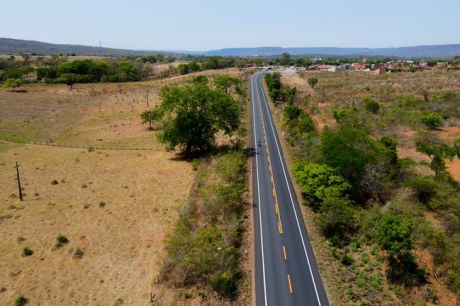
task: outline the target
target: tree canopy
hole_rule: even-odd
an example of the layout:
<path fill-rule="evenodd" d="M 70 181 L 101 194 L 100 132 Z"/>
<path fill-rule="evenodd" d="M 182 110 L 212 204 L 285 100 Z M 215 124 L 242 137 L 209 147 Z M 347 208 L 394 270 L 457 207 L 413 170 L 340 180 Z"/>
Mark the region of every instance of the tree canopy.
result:
<path fill-rule="evenodd" d="M 10 79 L 5 80 L 3 86 L 5 88 L 11 88 L 14 93 L 15 88 L 21 87 L 22 83 L 20 79 L 8 78 Z"/>
<path fill-rule="evenodd" d="M 201 76 L 194 79 L 191 83 L 182 86 L 172 85 L 166 85 L 161 89 L 160 94 L 162 101 L 159 109 L 163 115 L 164 130 L 159 136 L 160 140 L 168 145 L 168 149 L 172 150 L 177 146 L 181 146 L 187 156 L 194 150 L 207 150 L 213 145 L 215 138 L 215 134 L 220 131 L 227 135 L 232 135 L 238 128 L 240 124 L 240 109 L 232 96 L 219 89 L 215 89 L 208 86 L 206 77 Z"/>

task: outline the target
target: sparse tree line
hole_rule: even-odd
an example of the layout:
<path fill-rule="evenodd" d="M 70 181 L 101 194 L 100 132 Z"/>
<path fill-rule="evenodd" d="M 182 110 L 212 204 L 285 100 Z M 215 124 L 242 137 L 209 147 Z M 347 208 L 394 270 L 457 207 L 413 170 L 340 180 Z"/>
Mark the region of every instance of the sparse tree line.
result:
<path fill-rule="evenodd" d="M 175 288 L 184 288 L 184 298 L 188 299 L 196 295 L 203 300 L 213 301 L 232 300 L 236 299 L 240 291 L 240 285 L 243 274 L 240 262 L 244 233 L 246 229 L 245 202 L 244 195 L 247 190 L 246 157 L 238 141 L 234 142 L 229 152 L 221 153 L 216 156 L 208 154 L 215 149 L 215 138 L 218 133 L 230 136 L 236 133 L 244 136 L 244 130 L 241 126 L 241 117 L 245 108 L 246 93 L 241 86 L 240 79 L 221 74 L 211 80 L 204 76 L 197 76 L 185 85 L 164 85 L 160 91 L 161 104 L 142 113 L 141 118 L 152 129 L 156 129 L 159 140 L 166 145 L 168 150 L 181 149 L 187 159 L 193 156 L 203 158 L 194 160 L 192 164 L 197 173 L 196 182 L 176 227 L 167 244 L 167 257 L 162 268 L 160 280 L 171 283 Z M 193 290 L 198 286 L 200 291 Z"/>
<path fill-rule="evenodd" d="M 303 200 L 316 213 L 318 226 L 332 246 L 332 255 L 346 267 L 356 268 L 359 264 L 349 252 L 363 244 L 371 246 L 374 251 L 380 249 L 386 260 L 386 278 L 390 283 L 408 287 L 426 282 L 427 271 L 418 265 L 414 253 L 414 248 L 430 250 L 436 266 L 443 267 L 447 283 L 454 292 L 460 295 L 460 235 L 460 184 L 453 179 L 447 170 L 446 161 L 460 156 L 460 139 L 449 144 L 434 137 L 431 131 L 442 127 L 444 119 L 460 118 L 458 110 L 453 111 L 460 99 L 460 94 L 444 93 L 434 97 L 432 101 L 419 100 L 415 103 L 412 98 L 396 97 L 388 107 L 369 97 L 365 97 L 359 106 L 354 104 L 349 107 L 336 107 L 333 112 L 338 127 L 325 129 L 319 134 L 310 116 L 318 110 L 308 99 L 289 101 L 271 93 L 275 90 L 281 91 L 283 87 L 277 74 L 268 74 L 265 78 L 270 95 L 279 108 L 284 109 L 284 127 L 288 133 L 287 140 L 291 147 L 295 162 L 292 169 L 293 174 L 301 188 Z M 416 163 L 409 159 L 399 159 L 397 151 L 398 141 L 388 132 L 380 137 L 376 135 L 378 124 L 387 116 L 393 118 L 393 111 L 402 112 L 419 111 L 409 123 L 426 129 L 416 140 L 416 150 L 428 156 L 430 161 L 427 165 L 434 172 L 433 176 L 420 175 L 414 168 Z M 351 301 L 358 301 L 366 294 L 378 295 L 381 290 L 381 279 L 377 274 L 366 276 L 358 273 L 359 285 L 350 285 L 349 296 Z M 445 223 L 446 230 L 438 229 L 425 220 L 425 212 L 436 213 Z"/>

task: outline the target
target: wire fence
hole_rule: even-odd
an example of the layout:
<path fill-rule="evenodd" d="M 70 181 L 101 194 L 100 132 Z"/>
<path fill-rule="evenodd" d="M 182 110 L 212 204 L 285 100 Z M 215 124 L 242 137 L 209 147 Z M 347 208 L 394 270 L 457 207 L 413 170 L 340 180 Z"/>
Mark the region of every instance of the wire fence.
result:
<path fill-rule="evenodd" d="M 70 145 L 58 144 L 51 140 L 43 142 L 44 141 L 28 140 L 11 137 L 7 137 L 5 136 L 0 138 L 0 140 L 11 143 L 20 144 L 24 144 L 46 146 L 55 147 L 68 148 L 85 149 L 90 151 L 95 150 L 111 150 L 128 151 L 132 151 L 153 150 L 154 148 L 146 146 L 141 146 L 143 147 L 132 145 L 134 146 L 126 145 L 95 145 L 91 144 L 87 145 Z"/>

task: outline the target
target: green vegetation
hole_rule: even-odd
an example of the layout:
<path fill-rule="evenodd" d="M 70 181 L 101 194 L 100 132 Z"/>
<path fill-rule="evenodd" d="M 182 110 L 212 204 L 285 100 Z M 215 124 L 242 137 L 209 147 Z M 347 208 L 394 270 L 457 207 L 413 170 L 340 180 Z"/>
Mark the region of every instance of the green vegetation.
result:
<path fill-rule="evenodd" d="M 444 297 L 430 282 L 436 277 L 458 295 L 460 291 L 460 235 L 460 184 L 451 177 L 446 162 L 460 156 L 460 142 L 451 137 L 456 131 L 449 134 L 444 130 L 460 125 L 459 93 L 450 91 L 437 91 L 427 85 L 430 81 L 419 76 L 409 84 L 392 80 L 387 76 L 370 77 L 357 74 L 317 74 L 322 86 L 315 89 L 316 95 L 305 98 L 305 92 L 284 105 L 281 97 L 275 105 L 283 116 L 283 126 L 293 159 L 292 173 L 299 185 L 304 203 L 312 208 L 319 231 L 329 243 L 330 256 L 322 259 L 328 267 L 324 268 L 340 303 L 370 305 L 400 303 L 440 303 Z M 308 113 L 323 123 L 334 118 L 336 122 L 318 132 L 314 128 L 307 132 L 296 133 L 302 113 Z M 411 148 L 428 157 L 429 161 L 418 162 L 398 156 L 399 149 Z M 441 76 L 455 79 L 457 73 L 432 76 L 438 87 L 451 86 L 447 83 L 440 85 Z M 424 257 L 420 258 L 420 251 L 429 252 L 433 261 Z M 417 296 L 411 292 L 416 287 L 422 294 Z M 314 106 L 323 102 L 331 103 L 319 108 Z M 433 270 L 426 269 L 425 262 L 434 266 Z M 406 91 L 394 89 L 401 84 Z M 431 91 L 420 89 L 424 83 Z M 308 82 L 307 73 L 301 76 Z M 419 91 L 415 94 L 411 92 L 415 87 Z M 287 86 L 279 84 L 280 91 Z"/>
<path fill-rule="evenodd" d="M 437 113 L 430 113 L 423 115 L 421 118 L 421 122 L 429 128 L 429 129 L 434 130 L 440 128 L 442 125 L 442 120 L 441 116 Z"/>
<path fill-rule="evenodd" d="M 20 295 L 15 301 L 15 306 L 23 306 L 27 304 L 28 303 L 28 299 L 22 295 Z"/>
<path fill-rule="evenodd" d="M 24 247 L 23 250 L 22 255 L 23 253 L 23 256 L 27 257 L 33 255 L 34 252 L 28 247 Z"/>
<path fill-rule="evenodd" d="M 19 79 L 9 78 L 5 80 L 3 86 L 5 88 L 11 88 L 13 93 L 15 90 L 15 88 L 17 88 L 21 86 L 22 85 L 22 81 Z"/>
<path fill-rule="evenodd" d="M 56 247 L 59 248 L 70 242 L 68 238 L 65 236 L 61 234 L 59 234 L 56 239 L 57 243 L 56 242 Z"/>
<path fill-rule="evenodd" d="M 347 191 L 352 187 L 342 176 L 341 177 L 335 169 L 327 165 L 311 163 L 298 163 L 293 166 L 293 174 L 302 188 L 302 194 L 307 203 L 317 209 L 321 207 L 321 202 L 327 198 L 334 197 L 339 197 L 345 195 Z"/>
<path fill-rule="evenodd" d="M 242 152 L 230 152 L 202 162 L 198 170 L 195 186 L 190 199 L 187 203 L 175 230 L 168 243 L 168 254 L 162 273 L 163 278 L 172 282 L 179 287 L 189 287 L 199 284 L 217 293 L 222 297 L 229 299 L 235 299 L 238 294 L 238 287 L 242 274 L 239 262 L 241 255 L 240 249 L 246 225 L 243 216 L 245 208 L 245 201 L 243 196 L 247 189 L 246 184 L 246 158 Z"/>
<path fill-rule="evenodd" d="M 310 77 L 309 79 L 308 77 L 308 83 L 313 89 L 315 85 L 319 82 L 318 78 L 314 77 Z"/>
<path fill-rule="evenodd" d="M 209 151 L 212 147 L 214 143 L 216 132 L 221 131 L 226 135 L 231 136 L 240 127 L 241 108 L 235 100 L 232 95 L 225 93 L 228 88 L 224 87 L 213 88 L 208 85 L 208 79 L 203 76 L 198 76 L 192 80 L 189 84 L 183 86 L 169 85 L 164 86 L 161 90 L 160 95 L 162 102 L 158 109 L 154 109 L 155 120 L 162 119 L 163 129 L 159 135 L 159 140 L 168 145 L 168 149 L 173 150 L 176 146 L 180 146 L 187 157 L 194 151 Z"/>

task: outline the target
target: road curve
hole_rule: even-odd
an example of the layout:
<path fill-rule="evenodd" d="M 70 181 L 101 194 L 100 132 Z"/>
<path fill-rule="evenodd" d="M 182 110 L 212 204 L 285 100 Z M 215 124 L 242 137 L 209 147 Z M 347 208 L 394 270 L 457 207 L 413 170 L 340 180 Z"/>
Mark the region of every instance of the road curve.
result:
<path fill-rule="evenodd" d="M 282 152 L 276 129 L 269 111 L 262 84 L 263 73 L 258 72 L 251 77 L 251 87 L 253 142 L 255 150 L 253 161 L 253 179 L 255 239 L 256 303 L 263 306 L 311 305 L 330 306 L 319 272 L 299 206 Z"/>

